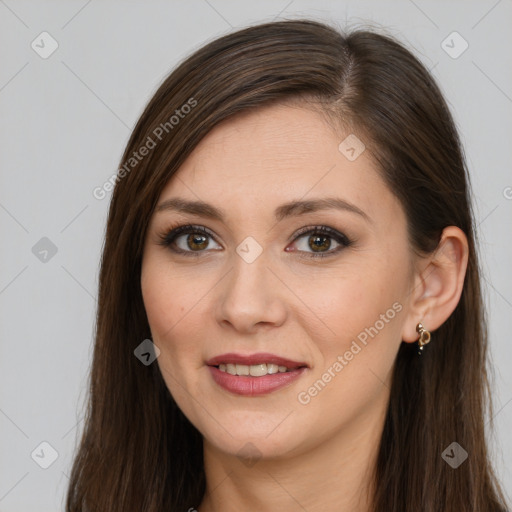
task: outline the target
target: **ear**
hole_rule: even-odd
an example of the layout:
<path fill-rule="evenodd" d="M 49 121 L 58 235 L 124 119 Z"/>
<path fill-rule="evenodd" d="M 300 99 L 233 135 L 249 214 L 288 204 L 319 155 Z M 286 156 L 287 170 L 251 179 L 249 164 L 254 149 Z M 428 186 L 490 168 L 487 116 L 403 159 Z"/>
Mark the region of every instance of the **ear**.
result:
<path fill-rule="evenodd" d="M 452 313 L 460 300 L 468 261 L 468 245 L 467 238 L 462 230 L 454 226 L 449 226 L 443 230 L 439 244 L 433 253 L 421 259 L 416 265 L 417 269 L 414 274 L 414 284 L 411 293 L 408 316 L 403 328 L 402 340 L 406 342 L 415 342 L 420 337 L 416 331 L 417 324 L 421 322 L 426 330 L 433 331 L 442 325 Z"/>

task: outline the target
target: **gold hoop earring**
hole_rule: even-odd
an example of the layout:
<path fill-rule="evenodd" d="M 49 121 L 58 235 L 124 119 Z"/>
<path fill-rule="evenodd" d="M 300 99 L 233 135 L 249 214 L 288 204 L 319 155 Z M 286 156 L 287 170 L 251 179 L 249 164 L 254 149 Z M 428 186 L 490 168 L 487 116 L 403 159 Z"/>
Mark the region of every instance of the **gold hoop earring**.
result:
<path fill-rule="evenodd" d="M 418 354 L 421 355 L 423 350 L 424 345 L 428 344 L 429 343 L 431 339 L 431 335 L 429 331 L 425 329 L 421 323 L 417 323 L 416 330 L 419 334 L 418 345 Z"/>

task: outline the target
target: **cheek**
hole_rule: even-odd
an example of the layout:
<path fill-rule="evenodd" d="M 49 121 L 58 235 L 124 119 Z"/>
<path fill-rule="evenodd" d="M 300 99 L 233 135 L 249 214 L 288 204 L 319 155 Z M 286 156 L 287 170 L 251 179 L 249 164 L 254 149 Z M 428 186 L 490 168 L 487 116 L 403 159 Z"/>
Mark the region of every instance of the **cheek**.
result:
<path fill-rule="evenodd" d="M 184 274 L 176 275 L 165 261 L 161 262 L 156 258 L 149 258 L 142 267 L 141 287 L 144 305 L 153 336 L 162 340 L 172 335 L 179 328 L 181 323 L 187 316 L 194 315 L 194 307 L 201 298 L 201 290 L 194 281 L 193 276 L 189 278 Z"/>
<path fill-rule="evenodd" d="M 311 297 L 311 304 L 322 305 L 315 311 L 322 321 L 315 324 L 321 326 L 320 330 L 309 328 L 310 336 L 316 346 L 317 356 L 314 372 L 296 396 L 302 412 L 312 418 L 320 418 L 311 425 L 317 429 L 320 422 L 327 434 L 331 434 L 342 424 L 348 424 L 354 419 L 369 415 L 375 406 L 382 408 L 390 385 L 391 372 L 399 345 L 402 319 L 405 313 L 400 298 L 399 290 L 402 284 L 397 277 L 391 278 L 388 270 L 385 275 L 377 269 L 370 273 L 366 267 L 367 272 L 346 276 L 340 281 L 331 280 L 328 294 L 317 292 Z M 390 276 L 383 280 L 382 275 Z"/>
<path fill-rule="evenodd" d="M 323 379 L 324 372 L 329 371 L 335 374 L 336 378 L 329 374 L 324 377 L 326 381 L 334 381 L 328 386 L 331 390 L 344 388 L 343 395 L 346 400 L 354 399 L 362 394 L 367 396 L 377 391 L 372 384 L 380 386 L 388 377 L 401 341 L 401 334 L 405 313 L 404 301 L 406 297 L 407 277 L 403 271 L 405 263 L 398 255 L 391 260 L 381 254 L 374 259 L 366 254 L 351 262 L 350 269 L 345 268 L 333 278 L 333 273 L 316 276 L 314 288 L 310 285 L 306 303 L 314 305 L 315 320 L 304 325 L 314 343 L 317 354 L 314 379 Z M 304 286 L 300 292 L 302 297 L 307 290 Z M 331 397 L 335 402 L 340 394 Z M 324 399 L 330 394 L 325 392 Z"/>
<path fill-rule="evenodd" d="M 208 285 L 205 280 L 199 280 L 187 271 L 173 272 L 167 261 L 160 261 L 156 257 L 148 259 L 142 270 L 141 286 L 144 304 L 153 340 L 160 350 L 160 355 L 157 360 L 163 376 L 170 390 L 174 394 L 180 386 L 175 382 L 184 383 L 196 378 L 195 370 L 200 368 L 203 364 L 201 350 L 201 343 L 198 338 L 201 334 L 201 325 L 205 318 L 202 309 L 205 295 L 208 289 Z M 174 375 L 178 380 L 174 380 Z"/>
<path fill-rule="evenodd" d="M 373 272 L 366 267 L 355 271 L 351 274 L 345 273 L 340 277 L 333 278 L 332 274 L 316 277 L 314 286 L 296 288 L 300 297 L 305 297 L 304 301 L 315 314 L 314 321 L 310 326 L 318 329 L 317 340 L 325 339 L 327 347 L 335 347 L 357 337 L 362 332 L 376 324 L 379 331 L 389 331 L 389 327 L 398 316 L 397 310 L 402 308 L 397 304 L 393 309 L 393 304 L 400 303 L 405 286 L 398 274 L 390 275 L 389 268 L 384 272 L 376 268 Z M 394 329 L 395 333 L 400 329 Z"/>

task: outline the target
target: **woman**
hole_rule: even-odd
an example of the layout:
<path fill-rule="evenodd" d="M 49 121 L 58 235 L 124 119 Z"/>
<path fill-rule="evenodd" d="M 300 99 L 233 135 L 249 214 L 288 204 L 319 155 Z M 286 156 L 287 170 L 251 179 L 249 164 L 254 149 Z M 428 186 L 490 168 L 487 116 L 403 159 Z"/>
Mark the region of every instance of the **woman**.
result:
<path fill-rule="evenodd" d="M 211 42 L 189 57 L 164 81 L 143 112 L 128 143 L 117 177 L 109 214 L 101 269 L 99 303 L 88 416 L 71 477 L 66 510 L 133 510 L 156 511 L 301 510 L 497 512 L 507 507 L 489 460 L 483 428 L 488 402 L 485 316 L 482 305 L 468 177 L 460 143 L 450 112 L 431 76 L 414 56 L 395 40 L 363 30 L 344 35 L 323 24 L 306 20 L 268 23 L 241 30 Z"/>

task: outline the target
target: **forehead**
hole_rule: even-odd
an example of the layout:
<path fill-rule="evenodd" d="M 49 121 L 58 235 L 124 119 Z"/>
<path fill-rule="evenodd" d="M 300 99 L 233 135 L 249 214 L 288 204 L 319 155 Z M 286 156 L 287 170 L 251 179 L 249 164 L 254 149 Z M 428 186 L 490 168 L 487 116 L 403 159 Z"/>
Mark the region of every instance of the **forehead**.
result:
<path fill-rule="evenodd" d="M 321 113 L 297 106 L 273 105 L 239 115 L 223 122 L 217 126 L 202 140 L 167 184 L 160 196 L 160 201 L 173 197 L 178 197 L 209 202 L 236 215 L 261 214 L 263 205 L 274 207 L 288 201 L 311 197 L 338 196 L 356 204 L 371 216 L 380 207 L 390 206 L 395 200 L 380 176 L 368 152 L 364 150 L 355 160 L 349 160 L 338 147 L 350 133 L 338 134 Z"/>

